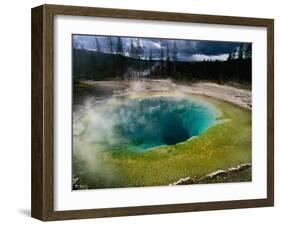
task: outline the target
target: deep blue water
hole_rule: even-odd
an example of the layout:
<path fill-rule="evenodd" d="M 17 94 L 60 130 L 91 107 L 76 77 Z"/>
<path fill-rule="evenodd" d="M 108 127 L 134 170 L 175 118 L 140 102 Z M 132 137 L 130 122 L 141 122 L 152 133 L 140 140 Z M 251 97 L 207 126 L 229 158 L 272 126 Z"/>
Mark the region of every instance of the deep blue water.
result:
<path fill-rule="evenodd" d="M 116 121 L 114 131 L 118 132 L 123 139 L 138 151 L 145 151 L 151 148 L 164 145 L 171 145 L 185 141 L 194 136 L 197 136 L 213 125 L 214 125 L 219 114 L 217 110 L 211 105 L 198 101 L 173 97 L 153 97 L 149 98 L 128 100 L 111 111 L 110 114 Z"/>

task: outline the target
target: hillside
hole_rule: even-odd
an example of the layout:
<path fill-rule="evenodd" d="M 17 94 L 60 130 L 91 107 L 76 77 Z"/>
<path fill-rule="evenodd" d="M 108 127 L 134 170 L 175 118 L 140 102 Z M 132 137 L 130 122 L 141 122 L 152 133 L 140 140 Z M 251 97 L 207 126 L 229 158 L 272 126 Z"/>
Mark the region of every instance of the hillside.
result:
<path fill-rule="evenodd" d="M 249 85 L 252 79 L 251 77 L 252 71 L 251 58 L 243 59 L 233 59 L 225 61 L 211 61 L 189 62 L 185 62 L 179 61 L 175 62 L 168 60 L 148 60 L 138 59 L 121 55 L 92 51 L 81 49 L 73 49 L 73 77 L 74 81 L 87 79 L 92 80 L 100 80 L 117 79 L 141 77 L 152 78 L 170 78 L 175 80 L 196 81 L 202 81 L 202 80 L 215 82 L 221 84 L 228 82 L 232 82 Z"/>

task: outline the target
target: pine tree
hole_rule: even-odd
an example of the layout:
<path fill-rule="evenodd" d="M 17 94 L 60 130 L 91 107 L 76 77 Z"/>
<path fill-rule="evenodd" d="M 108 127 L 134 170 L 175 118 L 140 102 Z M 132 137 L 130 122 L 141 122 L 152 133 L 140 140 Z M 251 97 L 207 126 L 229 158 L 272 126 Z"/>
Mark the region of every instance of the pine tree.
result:
<path fill-rule="evenodd" d="M 139 76 L 141 72 L 141 58 L 144 52 L 144 50 L 142 46 L 139 38 L 137 38 L 137 48 L 136 46 L 137 55 L 139 62 Z"/>
<path fill-rule="evenodd" d="M 77 40 L 75 39 L 73 39 L 73 49 L 78 49 L 79 48 L 79 44 Z"/>
<path fill-rule="evenodd" d="M 139 38 L 137 38 L 137 53 L 138 59 L 142 59 L 141 58 L 144 52 L 144 48 L 142 46 Z"/>
<path fill-rule="evenodd" d="M 152 53 L 152 49 L 150 47 L 149 57 L 149 61 L 152 62 L 152 57 L 153 59 Z"/>
<path fill-rule="evenodd" d="M 168 43 L 166 46 L 166 60 L 167 62 L 170 61 L 170 53 Z"/>
<path fill-rule="evenodd" d="M 122 41 L 120 37 L 117 38 L 116 53 L 119 55 L 124 55 L 123 45 Z"/>
<path fill-rule="evenodd" d="M 175 62 L 177 62 L 177 57 L 178 51 L 177 46 L 175 40 L 173 43 L 173 51 L 172 55 L 174 63 Z"/>
<path fill-rule="evenodd" d="M 161 71 L 165 70 L 164 69 L 164 59 L 163 46 L 163 42 L 164 41 L 160 40 L 160 59 Z"/>
<path fill-rule="evenodd" d="M 239 47 L 238 54 L 238 59 L 241 59 L 239 60 L 243 59 L 243 47 L 242 43 Z"/>
<path fill-rule="evenodd" d="M 112 36 L 108 37 L 108 49 L 110 54 L 113 54 L 113 48 L 112 37 L 110 37 Z"/>
<path fill-rule="evenodd" d="M 73 56 L 73 68 L 74 76 L 78 78 L 77 79 L 78 81 L 80 77 L 79 74 L 79 66 L 78 59 L 79 51 L 78 53 L 79 44 L 77 40 L 75 39 L 73 39 L 73 52 L 72 50 Z"/>
<path fill-rule="evenodd" d="M 100 45 L 99 41 L 97 37 L 95 37 L 96 49 L 97 52 L 100 52 L 101 51 L 100 46 Z"/>
<path fill-rule="evenodd" d="M 134 58 L 136 57 L 136 49 L 133 39 L 130 39 L 130 56 Z"/>
<path fill-rule="evenodd" d="M 178 51 L 177 46 L 175 40 L 173 43 L 173 50 L 172 54 L 173 62 L 173 73 L 176 73 L 176 68 L 177 62 L 178 58 L 177 60 Z"/>
<path fill-rule="evenodd" d="M 167 42 L 166 49 L 166 73 L 169 77 L 171 70 L 171 65 L 170 56 L 170 52 L 168 43 Z"/>
<path fill-rule="evenodd" d="M 252 44 L 248 44 L 248 45 L 245 51 L 245 58 L 248 59 L 252 57 Z"/>

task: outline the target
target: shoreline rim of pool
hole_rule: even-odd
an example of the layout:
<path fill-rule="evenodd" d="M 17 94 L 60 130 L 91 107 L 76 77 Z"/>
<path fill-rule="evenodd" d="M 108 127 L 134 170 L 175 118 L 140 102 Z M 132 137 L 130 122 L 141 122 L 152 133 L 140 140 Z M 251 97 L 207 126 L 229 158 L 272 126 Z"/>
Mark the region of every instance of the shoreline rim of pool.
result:
<path fill-rule="evenodd" d="M 221 115 L 221 111 L 214 105 L 208 102 L 191 97 L 175 96 L 166 96 L 152 96 L 132 98 L 130 97 L 112 98 L 100 101 L 93 106 L 90 106 L 87 112 L 78 120 L 74 122 L 73 131 L 74 136 L 82 136 L 86 140 L 92 139 L 92 143 L 110 150 L 119 151 L 142 152 L 151 151 L 157 148 L 170 145 L 174 145 L 186 142 L 195 137 L 199 136 L 211 127 L 218 123 L 218 119 Z M 102 138 L 94 132 L 101 134 Z M 76 132 L 80 127 L 80 132 Z M 115 134 L 112 134 L 113 130 Z"/>

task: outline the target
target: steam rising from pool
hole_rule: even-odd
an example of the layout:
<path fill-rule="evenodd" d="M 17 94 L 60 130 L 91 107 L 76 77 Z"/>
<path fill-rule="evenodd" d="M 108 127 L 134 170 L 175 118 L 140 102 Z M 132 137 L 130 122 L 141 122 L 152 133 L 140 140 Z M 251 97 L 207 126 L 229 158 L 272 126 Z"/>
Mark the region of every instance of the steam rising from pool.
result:
<path fill-rule="evenodd" d="M 151 97 L 140 99 L 112 99 L 104 101 L 87 108 L 86 112 L 79 118 L 74 121 L 73 128 L 75 143 L 74 151 L 91 148 L 95 149 L 113 151 L 135 151 L 140 152 L 152 150 L 152 148 L 164 145 L 172 145 L 180 142 L 184 142 L 194 136 L 198 136 L 216 123 L 216 120 L 220 113 L 215 107 L 207 103 L 196 100 L 178 97 Z"/>

